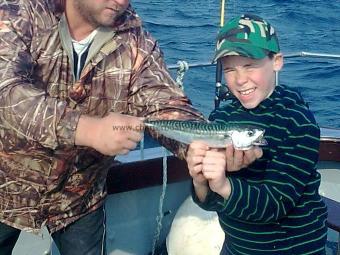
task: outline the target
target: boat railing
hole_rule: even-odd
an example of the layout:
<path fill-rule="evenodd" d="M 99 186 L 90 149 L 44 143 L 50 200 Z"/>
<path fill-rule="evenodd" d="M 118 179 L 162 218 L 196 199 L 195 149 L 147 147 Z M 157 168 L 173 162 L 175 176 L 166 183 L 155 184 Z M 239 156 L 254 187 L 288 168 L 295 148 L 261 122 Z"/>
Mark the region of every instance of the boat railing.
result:
<path fill-rule="evenodd" d="M 319 58 L 336 59 L 340 59 L 340 55 L 338 54 L 332 54 L 320 53 L 306 52 L 302 51 L 302 52 L 288 54 L 284 55 L 284 58 L 293 58 L 304 57 Z"/>
<path fill-rule="evenodd" d="M 340 59 L 340 54 L 333 54 L 321 53 L 307 52 L 303 51 L 301 52 L 284 54 L 284 58 L 290 59 L 291 58 L 317 58 L 336 59 Z M 188 64 L 189 68 L 208 67 L 216 66 L 216 63 L 206 62 L 201 62 L 197 63 L 194 63 Z M 174 64 L 168 65 L 168 69 L 173 70 L 179 69 L 178 68 L 181 61 L 180 61 L 176 64 Z"/>

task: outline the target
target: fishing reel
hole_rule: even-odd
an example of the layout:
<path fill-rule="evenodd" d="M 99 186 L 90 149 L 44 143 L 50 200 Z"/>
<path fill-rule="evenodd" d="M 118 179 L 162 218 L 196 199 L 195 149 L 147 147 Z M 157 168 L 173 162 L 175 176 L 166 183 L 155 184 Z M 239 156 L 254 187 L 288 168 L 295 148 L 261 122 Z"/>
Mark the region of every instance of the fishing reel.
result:
<path fill-rule="evenodd" d="M 233 94 L 230 92 L 226 84 L 221 84 L 220 88 L 217 91 L 216 97 L 221 101 L 225 101 L 230 100 L 234 98 Z"/>
<path fill-rule="evenodd" d="M 216 64 L 216 74 L 215 81 L 216 79 L 215 88 L 215 109 L 219 107 L 221 101 L 224 102 L 230 100 L 234 98 L 234 96 L 229 90 L 226 84 L 222 84 L 222 66 L 220 61 L 218 60 Z"/>

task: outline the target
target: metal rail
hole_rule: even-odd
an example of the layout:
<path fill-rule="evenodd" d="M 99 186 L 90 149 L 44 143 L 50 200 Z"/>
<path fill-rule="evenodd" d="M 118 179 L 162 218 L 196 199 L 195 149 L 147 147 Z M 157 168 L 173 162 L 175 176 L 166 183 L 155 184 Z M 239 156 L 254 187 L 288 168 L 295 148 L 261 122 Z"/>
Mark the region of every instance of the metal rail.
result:
<path fill-rule="evenodd" d="M 317 58 L 336 59 L 340 59 L 340 54 L 331 54 L 321 53 L 303 52 L 304 51 L 296 53 L 291 53 L 284 55 L 284 58 L 301 58 L 305 57 L 312 58 Z M 195 63 L 189 64 L 189 68 L 206 67 L 216 66 L 216 63 L 203 62 L 201 63 Z M 171 64 L 173 65 L 168 65 L 168 68 L 171 70 L 175 70 L 178 68 L 178 64 Z"/>
<path fill-rule="evenodd" d="M 295 53 L 284 55 L 284 58 L 292 58 L 303 57 L 320 58 L 327 58 L 336 59 L 340 59 L 340 55 L 336 54 L 329 54 L 321 53 L 303 52 L 298 52 L 300 53 Z"/>
<path fill-rule="evenodd" d="M 321 127 L 320 129 L 321 133 L 321 140 L 323 141 L 340 142 L 340 129 L 334 128 Z"/>
<path fill-rule="evenodd" d="M 209 67 L 217 65 L 214 63 L 203 62 L 201 63 L 195 63 L 189 64 L 189 68 L 204 67 Z M 168 65 L 168 69 L 172 70 L 176 70 L 179 66 L 178 64 L 171 64 L 173 65 Z"/>

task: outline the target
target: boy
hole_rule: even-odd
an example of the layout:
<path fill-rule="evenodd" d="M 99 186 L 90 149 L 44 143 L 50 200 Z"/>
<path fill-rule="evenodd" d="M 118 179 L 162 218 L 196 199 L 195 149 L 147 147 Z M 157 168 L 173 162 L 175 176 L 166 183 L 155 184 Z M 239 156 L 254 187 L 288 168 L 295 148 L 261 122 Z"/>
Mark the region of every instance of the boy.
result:
<path fill-rule="evenodd" d="M 210 119 L 219 122 L 253 124 L 260 126 L 266 130 L 265 137 L 269 146 L 262 147 L 264 156 L 239 171 L 228 169 L 228 161 L 236 151 L 229 147 L 223 152 L 209 149 L 206 145 L 200 142 L 195 142 L 190 145 L 187 156 L 188 168 L 193 180 L 193 199 L 201 208 L 218 212 L 220 224 L 225 232 L 225 240 L 221 254 L 294 254 L 298 255 L 315 254 L 325 254 L 325 244 L 327 236 L 326 218 L 327 210 L 318 192 L 320 181 L 320 175 L 316 170 L 320 135 L 320 131 L 311 112 L 299 93 L 283 85 L 275 85 L 275 74 L 283 67 L 283 57 L 280 51 L 277 37 L 274 28 L 261 18 L 253 15 L 243 15 L 229 21 L 220 31 L 214 61 L 221 60 L 228 88 L 235 98 L 231 103 L 212 112 Z"/>

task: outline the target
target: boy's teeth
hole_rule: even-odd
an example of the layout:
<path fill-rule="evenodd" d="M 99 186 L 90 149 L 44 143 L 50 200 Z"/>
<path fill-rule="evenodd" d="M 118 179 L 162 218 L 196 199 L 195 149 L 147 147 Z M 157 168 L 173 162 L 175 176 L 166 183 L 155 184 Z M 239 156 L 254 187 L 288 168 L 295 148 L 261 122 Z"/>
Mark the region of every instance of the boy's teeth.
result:
<path fill-rule="evenodd" d="M 250 89 L 243 91 L 241 91 L 239 92 L 243 95 L 247 95 L 254 91 L 256 89 L 253 88 L 251 89 Z"/>

